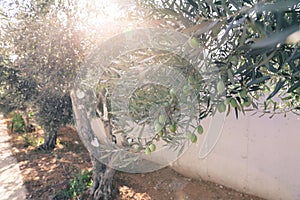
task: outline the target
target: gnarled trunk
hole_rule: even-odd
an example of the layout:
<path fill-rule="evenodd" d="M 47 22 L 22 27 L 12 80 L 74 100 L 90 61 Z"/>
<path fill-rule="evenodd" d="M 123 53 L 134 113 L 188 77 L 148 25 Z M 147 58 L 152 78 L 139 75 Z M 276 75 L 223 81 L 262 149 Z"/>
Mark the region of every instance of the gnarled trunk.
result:
<path fill-rule="evenodd" d="M 56 144 L 57 136 L 57 131 L 51 130 L 53 131 L 46 131 L 44 135 L 44 142 L 40 147 L 41 149 L 50 150 L 54 148 L 55 148 Z"/>
<path fill-rule="evenodd" d="M 81 103 L 77 101 L 78 99 L 74 96 L 75 94 L 71 92 L 72 105 L 77 129 L 79 135 L 82 141 L 86 148 L 89 152 L 92 162 L 93 168 L 93 185 L 90 189 L 90 193 L 91 199 L 96 200 L 108 200 L 112 199 L 113 193 L 113 183 L 112 185 L 114 174 L 115 174 L 115 170 L 111 168 L 100 162 L 95 156 L 97 153 L 95 147 L 94 148 L 90 142 L 94 140 L 94 136 L 90 133 L 92 133 L 92 128 L 91 128 L 89 120 Z"/>
<path fill-rule="evenodd" d="M 97 200 L 108 200 L 112 199 L 113 193 L 113 180 L 115 172 L 115 170 L 101 163 L 95 158 L 92 156 L 91 158 L 93 166 L 93 185 L 91 189 L 90 188 L 90 192 L 92 199 Z"/>

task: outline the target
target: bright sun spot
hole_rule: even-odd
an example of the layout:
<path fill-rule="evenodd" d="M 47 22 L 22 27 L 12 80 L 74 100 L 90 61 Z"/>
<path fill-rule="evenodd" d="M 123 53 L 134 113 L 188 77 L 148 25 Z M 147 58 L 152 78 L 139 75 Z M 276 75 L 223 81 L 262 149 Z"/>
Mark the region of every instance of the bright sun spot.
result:
<path fill-rule="evenodd" d="M 86 12 L 81 13 L 82 18 L 87 20 L 86 22 L 90 24 L 97 25 L 102 25 L 107 24 L 125 17 L 125 13 L 124 10 L 127 10 L 121 8 L 127 7 L 127 9 L 130 7 L 134 5 L 128 1 L 118 0 L 120 1 L 114 0 L 110 1 L 104 0 L 94 0 L 88 1 L 84 0 L 80 0 L 80 5 L 86 8 Z M 94 15 L 90 15 L 90 13 L 94 13 Z M 88 12 L 91 11 L 93 12 Z"/>
<path fill-rule="evenodd" d="M 103 0 L 88 0 L 90 1 L 83 0 L 79 0 L 79 6 L 81 11 L 78 16 L 79 19 L 77 25 L 78 29 L 84 29 L 90 34 L 96 34 L 99 40 L 106 39 L 114 35 L 124 31 L 130 30 L 134 27 L 134 23 L 128 19 L 128 14 L 131 10 L 135 9 L 135 5 L 134 1 L 130 0 L 109 0 L 111 1 Z"/>

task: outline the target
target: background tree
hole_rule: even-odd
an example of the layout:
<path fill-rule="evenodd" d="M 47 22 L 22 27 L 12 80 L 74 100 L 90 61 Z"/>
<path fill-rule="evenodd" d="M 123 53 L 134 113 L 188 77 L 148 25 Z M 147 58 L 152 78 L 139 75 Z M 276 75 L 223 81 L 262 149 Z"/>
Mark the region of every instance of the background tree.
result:
<path fill-rule="evenodd" d="M 204 112 L 198 118 L 204 118 L 215 113 L 234 110 L 237 117 L 242 112 L 253 110 L 272 116 L 277 113 L 293 112 L 298 114 L 299 106 L 300 79 L 299 81 L 300 61 L 299 38 L 300 10 L 298 1 L 281 1 L 277 0 L 265 1 L 244 0 L 208 1 L 189 0 L 185 1 L 177 0 L 147 1 L 137 0 L 134 9 L 128 10 L 126 16 L 142 26 L 162 27 L 169 28 L 188 34 L 195 45 L 204 46 L 208 53 L 207 62 L 217 68 L 220 75 L 218 82 L 211 82 L 212 87 L 217 88 L 201 96 L 199 103 L 204 104 Z M 25 110 L 29 108 L 34 109 L 38 121 L 46 130 L 43 148 L 50 149 L 55 146 L 57 129 L 62 125 L 73 121 L 72 105 L 70 93 L 77 69 L 81 66 L 86 54 L 98 39 L 97 34 L 101 31 L 101 27 L 84 26 L 80 19 L 88 19 L 100 10 L 90 10 L 91 6 L 87 4 L 80 4 L 76 1 L 48 1 L 44 0 L 9 5 L 8 10 L 2 10 L 1 27 L 1 65 L 0 89 L 1 103 L 11 109 Z M 94 199 L 109 199 L 112 191 L 111 183 L 114 170 L 100 163 L 93 155 L 90 144 L 86 142 L 84 133 L 78 132 L 91 155 L 94 169 L 93 179 L 94 183 L 91 193 Z M 102 31 L 108 38 L 112 32 Z M 84 17 L 78 13 L 86 13 Z"/>
<path fill-rule="evenodd" d="M 39 1 L 19 5 L 16 13 L 6 12 L 6 19 L 9 18 L 3 25 L 2 40 L 5 44 L 2 50 L 3 54 L 3 72 L 8 75 L 3 78 L 10 82 L 7 88 L 7 82 L 2 82 L 3 88 L 2 99 L 6 100 L 5 106 L 26 111 L 29 107 L 35 111 L 37 121 L 45 130 L 45 139 L 42 148 L 47 149 L 55 148 L 57 130 L 62 124 L 72 123 L 72 115 L 71 102 L 68 93 L 75 75 L 76 68 L 80 65 L 82 58 L 82 47 L 79 40 L 75 40 L 79 33 L 75 29 L 73 18 L 71 15 L 71 5 L 61 3 L 55 6 L 47 1 Z"/>
<path fill-rule="evenodd" d="M 25 112 L 29 109 L 34 111 L 36 120 L 45 130 L 45 138 L 44 143 L 41 148 L 50 150 L 55 147 L 58 128 L 65 124 L 73 122 L 72 106 L 69 92 L 73 85 L 76 72 L 84 59 L 84 54 L 90 50 L 94 43 L 95 39 L 99 39 L 99 29 L 92 31 L 90 29 L 90 24 L 86 24 L 85 20 L 101 11 L 88 2 L 72 1 L 43 1 L 29 1 L 25 3 L 21 1 L 9 2 L 1 6 L 1 60 L 0 67 L 1 71 L 0 84 L 0 103 L 2 107 L 2 111 L 9 112 L 15 109 L 21 110 Z M 111 184 L 107 184 L 106 171 L 113 174 L 114 170 L 110 169 L 106 170 L 106 166 L 102 164 L 92 156 L 92 151 L 91 153 L 93 168 L 93 186 L 91 190 L 91 194 L 95 199 L 99 199 L 104 196 L 107 198 L 111 195 Z M 106 37 L 100 34 L 100 40 Z M 110 33 L 106 33 L 107 38 Z"/>

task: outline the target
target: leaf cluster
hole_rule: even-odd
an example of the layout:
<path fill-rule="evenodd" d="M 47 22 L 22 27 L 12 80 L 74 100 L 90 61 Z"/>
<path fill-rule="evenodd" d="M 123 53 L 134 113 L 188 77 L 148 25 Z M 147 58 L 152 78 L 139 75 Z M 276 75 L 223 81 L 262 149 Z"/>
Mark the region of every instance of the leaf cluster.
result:
<path fill-rule="evenodd" d="M 136 0 L 136 10 L 128 10 L 132 18 L 154 22 L 158 26 L 177 30 L 189 35 L 192 46 L 200 46 L 204 48 L 207 54 L 204 60 L 207 66 L 212 66 L 213 71 L 206 71 L 204 76 L 191 77 L 187 72 L 186 78 L 197 83 L 201 83 L 204 88 L 196 87 L 200 113 L 198 120 L 202 119 L 218 111 L 225 111 L 223 106 L 227 107 L 227 112 L 234 110 L 237 117 L 239 113 L 251 109 L 261 112 L 271 114 L 291 112 L 297 113 L 300 108 L 299 102 L 300 88 L 300 53 L 299 40 L 300 13 L 299 2 L 295 0 L 282 1 L 278 0 L 263 1 L 247 0 L 163 0 L 159 1 L 151 0 Z M 16 3 L 16 9 L 1 10 L 0 55 L 0 103 L 3 108 L 25 110 L 29 106 L 33 108 L 40 124 L 51 132 L 61 125 L 72 121 L 72 108 L 69 93 L 77 70 L 82 64 L 88 47 L 92 46 L 96 38 L 90 30 L 91 26 L 85 26 L 79 21 L 80 13 L 85 13 L 86 19 L 91 15 L 96 13 L 89 14 L 85 8 L 81 9 L 77 1 L 56 1 L 41 0 L 29 2 L 25 4 Z M 141 116 L 134 116 L 139 120 Z"/>
<path fill-rule="evenodd" d="M 236 116 L 241 112 L 248 110 L 249 103 L 254 110 L 264 113 L 268 113 L 272 116 L 278 113 L 292 112 L 297 113 L 299 108 L 299 97 L 300 87 L 299 76 L 300 64 L 299 55 L 300 11 L 299 2 L 294 0 L 284 1 L 275 0 L 265 1 L 244 0 L 208 1 L 190 0 L 186 1 L 176 0 L 164 0 L 160 1 L 141 1 L 150 7 L 149 18 L 164 18 L 169 17 L 177 20 L 181 31 L 198 39 L 200 45 L 204 47 L 208 50 L 207 60 L 208 64 L 217 67 L 218 71 L 226 89 L 223 94 L 226 98 L 220 99 L 211 94 L 208 94 L 210 102 L 216 108 L 220 103 L 224 103 L 235 110 Z M 232 107 L 228 103 L 231 99 L 235 99 L 237 106 Z M 211 83 L 216 86 L 218 79 L 215 79 L 216 83 Z"/>

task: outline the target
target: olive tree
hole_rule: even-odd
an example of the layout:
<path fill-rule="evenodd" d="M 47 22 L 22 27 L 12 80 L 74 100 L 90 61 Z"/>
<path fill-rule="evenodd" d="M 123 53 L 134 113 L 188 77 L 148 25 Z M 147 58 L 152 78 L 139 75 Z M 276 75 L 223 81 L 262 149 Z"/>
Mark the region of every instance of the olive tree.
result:
<path fill-rule="evenodd" d="M 300 21 L 299 16 L 299 1 L 254 1 L 250 0 L 240 1 L 231 0 L 221 1 L 205 1 L 189 0 L 185 3 L 182 1 L 161 1 L 158 3 L 155 1 L 141 1 L 141 4 L 147 4 L 152 7 L 150 15 L 159 15 L 163 17 L 172 15 L 180 19 L 187 25 L 181 31 L 190 35 L 193 40 L 200 45 L 208 49 L 211 64 L 217 65 L 222 80 L 219 84 L 219 89 L 223 88 L 226 98 L 221 101 L 212 102 L 215 108 L 224 111 L 224 106 L 228 104 L 228 112 L 232 107 L 237 116 L 246 109 L 249 110 L 251 106 L 255 111 L 272 116 L 276 114 L 289 112 L 298 113 L 299 105 L 298 101 L 299 97 L 299 28 Z"/>
<path fill-rule="evenodd" d="M 78 31 L 75 30 L 74 23 L 70 16 L 71 9 L 67 10 L 68 5 L 60 4 L 61 8 L 57 7 L 49 3 L 41 1 L 37 1 L 35 5 L 33 1 L 28 4 L 20 5 L 11 11 L 7 11 L 2 14 L 7 16 L 2 22 L 2 30 L 1 35 L 2 47 L 2 72 L 3 74 L 1 84 L 3 89 L 1 97 L 5 102 L 1 101 L 5 106 L 25 111 L 29 107 L 35 111 L 37 121 L 45 130 L 45 139 L 42 148 L 47 149 L 55 148 L 57 130 L 61 125 L 72 122 L 72 116 L 71 101 L 68 92 L 75 74 L 76 67 L 79 66 L 82 58 L 82 48 L 80 45 L 80 41 L 75 38 L 78 37 Z M 63 12 L 63 5 L 66 8 Z"/>
<path fill-rule="evenodd" d="M 235 112 L 237 118 L 242 113 L 253 111 L 272 116 L 276 114 L 291 112 L 299 115 L 299 4 L 295 1 L 290 1 L 283 3 L 279 1 L 258 2 L 254 1 L 195 1 L 191 0 L 186 2 L 173 0 L 175 1 L 136 1 L 139 6 L 139 14 L 145 15 L 144 20 L 152 25 L 171 29 L 188 35 L 187 43 L 193 48 L 203 47 L 207 53 L 205 58 L 201 57 L 215 70 L 205 76 L 211 76 L 217 74 L 218 78 L 212 78 L 212 81 L 204 80 L 204 76 L 194 71 L 188 63 L 183 62 L 174 55 L 168 58 L 176 62 L 164 61 L 165 57 L 170 55 L 163 51 L 154 52 L 142 51 L 128 52 L 114 60 L 112 65 L 102 71 L 104 78 L 98 77 L 99 83 L 94 91 L 87 90 L 100 100 L 100 105 L 89 103 L 93 101 L 79 100 L 93 96 L 88 94 L 81 93 L 85 88 L 78 87 L 72 96 L 74 110 L 79 119 L 78 128 L 94 155 L 98 155 L 98 159 L 105 160 L 106 155 L 101 154 L 101 150 L 95 150 L 94 146 L 100 146 L 91 133 L 93 128 L 84 126 L 93 118 L 101 118 L 107 136 L 110 142 L 115 136 L 118 144 L 118 139 L 122 138 L 122 145 L 132 147 L 136 151 L 144 151 L 147 155 L 156 150 L 152 142 L 162 140 L 174 144 L 183 137 L 177 137 L 176 124 L 171 117 L 176 116 L 171 110 L 177 111 L 177 99 L 172 97 L 172 91 L 162 87 L 145 85 L 144 88 L 128 92 L 132 94 L 128 97 L 122 89 L 128 87 L 125 83 L 130 83 L 130 79 L 119 86 L 118 82 L 127 68 L 144 69 L 138 65 L 147 63 L 155 69 L 155 63 L 165 63 L 169 65 L 178 67 L 185 72 L 184 76 L 196 94 L 198 107 L 200 112 L 196 120 L 200 120 L 218 112 Z M 164 104 L 163 108 L 166 114 L 165 118 L 160 115 L 154 123 L 154 130 L 156 134 L 148 141 L 137 138 L 126 138 L 126 132 L 122 135 L 123 130 L 118 129 L 118 120 L 123 124 L 127 123 L 126 119 L 122 121 L 119 115 L 123 115 L 125 111 L 121 107 L 125 105 L 121 98 L 129 99 L 128 110 L 130 117 L 138 124 L 151 124 L 151 106 L 149 101 Z M 113 45 L 117 47 L 116 51 L 121 51 L 124 44 L 118 36 L 118 45 L 112 40 L 106 43 L 108 51 L 115 55 Z M 102 45 L 98 48 L 103 50 L 90 55 L 92 63 L 98 63 L 102 60 L 97 58 L 97 53 L 107 53 Z M 88 74 L 95 78 L 92 74 L 98 72 L 92 65 L 86 64 L 87 69 L 91 67 L 91 72 L 81 71 L 83 77 Z M 197 139 L 194 134 L 186 134 L 191 142 L 195 142 Z M 112 152 L 114 148 L 110 146 L 102 148 Z M 197 131 L 203 132 L 202 127 L 197 125 Z M 141 47 L 145 47 L 138 41 L 139 37 L 135 40 Z M 86 115 L 84 109 L 91 113 L 90 117 Z M 121 91 L 124 95 L 115 95 Z M 121 137 L 115 135 L 121 131 Z M 114 166 L 108 160 L 107 165 Z M 180 66 L 187 66 L 188 70 Z M 114 104 L 112 109 L 111 100 Z M 105 54 L 107 58 L 110 54 Z M 152 96 L 152 92 L 157 94 Z"/>
<path fill-rule="evenodd" d="M 7 112 L 16 109 L 25 113 L 29 109 L 34 111 L 36 120 L 45 130 L 44 144 L 40 148 L 51 150 L 55 148 L 58 128 L 66 124 L 73 123 L 73 116 L 72 105 L 70 94 L 78 68 L 80 67 L 83 60 L 86 49 L 93 45 L 94 41 L 93 35 L 88 28 L 91 28 L 83 25 L 84 20 L 79 20 L 80 17 L 89 18 L 94 12 L 88 13 L 85 7 L 82 8 L 78 1 L 46 1 L 29 1 L 25 2 L 21 1 L 9 2 L 1 6 L 1 48 L 0 53 L 1 57 L 0 64 L 1 73 L 0 82 L 0 96 L 1 112 Z M 104 165 L 94 158 L 90 151 L 94 168 L 93 183 L 93 187 L 90 194 L 97 200 L 101 197 L 110 195 L 112 191 L 104 191 L 103 186 L 110 189 L 110 184 L 106 184 L 106 180 L 103 175 L 108 171 Z M 112 175 L 115 170 L 111 170 Z"/>
<path fill-rule="evenodd" d="M 204 80 L 202 75 L 189 68 L 184 74 L 189 84 L 192 83 L 200 114 L 194 117 L 199 121 L 217 112 L 234 111 L 237 116 L 250 110 L 272 116 L 279 113 L 293 112 L 298 115 L 299 105 L 299 90 L 300 86 L 299 73 L 300 59 L 299 38 L 300 10 L 298 1 L 291 0 L 283 2 L 278 0 L 266 1 L 244 0 L 209 1 L 191 0 L 186 1 L 176 0 L 148 1 L 136 0 L 134 9 L 128 10 L 127 17 L 138 22 L 141 26 L 162 27 L 187 35 L 187 42 L 191 48 L 203 47 L 206 53 L 205 60 L 208 66 L 214 66 L 214 71 L 207 75 L 218 75 L 212 81 Z M 83 62 L 97 36 L 93 35 L 90 27 L 85 27 L 88 32 L 79 32 L 84 29 L 78 29 L 79 18 L 76 4 L 59 2 L 36 1 L 36 4 L 27 4 L 14 14 L 12 18 L 1 25 L 5 27 L 1 33 L 1 57 L 1 102 L 14 108 L 25 109 L 29 106 L 37 110 L 37 119 L 46 130 L 44 148 L 53 148 L 55 144 L 56 132 L 59 126 L 73 121 L 72 105 L 75 115 L 82 118 L 76 120 L 79 135 L 91 155 L 94 170 L 91 196 L 95 199 L 110 199 L 112 191 L 111 185 L 114 172 L 110 163 L 101 164 L 98 159 L 102 155 L 93 147 L 101 144 L 95 144 L 89 119 L 82 115 L 82 103 L 74 96 L 73 83 L 79 80 L 74 78 L 86 73 L 83 67 L 90 66 Z M 113 62 L 114 70 L 103 73 L 112 80 L 120 75 L 115 72 L 122 68 L 136 67 L 134 63 L 147 62 L 149 65 L 162 62 L 175 66 L 191 66 L 179 58 L 164 51 L 138 50 L 119 57 Z M 130 99 L 130 116 L 139 123 L 150 113 L 149 102 L 143 100 L 149 93 L 159 93 L 150 97 L 156 101 L 162 99 L 161 103 L 171 102 L 166 107 L 166 111 L 177 110 L 177 100 L 167 88 L 146 86 L 140 90 L 136 90 Z M 113 140 L 115 113 L 111 110 L 110 101 L 113 93 L 111 85 L 116 83 L 99 79 L 99 84 L 94 91 L 98 101 L 91 109 L 95 117 L 101 120 L 109 140 Z M 176 135 L 176 125 L 172 123 L 166 123 L 166 119 L 158 119 L 165 127 L 158 127 L 154 140 L 161 138 L 172 143 Z M 140 141 L 135 144 L 138 150 L 148 153 L 156 149 L 149 143 Z M 97 46 L 89 56 L 97 56 Z M 190 54 L 189 58 L 197 57 L 197 54 Z M 82 8 L 84 12 L 89 13 L 87 8 Z M 160 136 L 162 130 L 169 130 Z M 195 137 L 189 137 L 191 141 L 195 141 Z M 166 54 L 171 58 L 166 60 Z M 197 129 L 202 132 L 200 125 Z"/>

